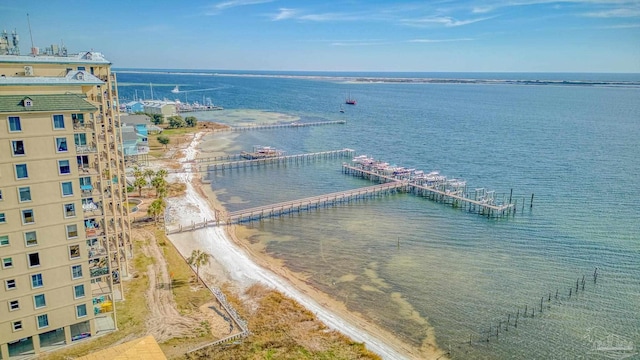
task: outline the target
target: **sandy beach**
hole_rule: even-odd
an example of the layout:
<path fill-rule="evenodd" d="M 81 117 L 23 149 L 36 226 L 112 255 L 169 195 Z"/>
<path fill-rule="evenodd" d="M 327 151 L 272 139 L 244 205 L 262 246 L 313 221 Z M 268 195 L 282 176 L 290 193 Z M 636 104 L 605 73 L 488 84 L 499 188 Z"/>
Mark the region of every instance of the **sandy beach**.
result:
<path fill-rule="evenodd" d="M 253 244 L 248 240 L 254 232 L 238 226 L 218 226 L 169 235 L 169 239 L 184 256 L 188 256 L 195 249 L 201 249 L 213 255 L 210 264 L 200 270 L 202 277 L 211 285 L 231 284 L 233 289 L 239 294 L 255 283 L 260 283 L 277 290 L 294 299 L 312 312 L 329 327 L 342 333 L 356 341 L 365 343 L 368 349 L 378 354 L 385 359 L 428 359 L 445 358 L 445 352 L 437 348 L 433 332 L 429 332 L 421 348 L 416 348 L 402 342 L 391 333 L 375 325 L 359 314 L 348 311 L 344 303 L 337 301 L 313 288 L 303 277 L 286 269 L 279 260 L 271 257 L 258 245 Z M 210 185 L 201 183 L 198 172 L 192 172 L 195 158 L 222 155 L 222 151 L 233 140 L 224 141 L 217 138 L 215 142 L 209 140 L 205 131 L 195 134 L 189 144 L 184 144 L 171 161 L 180 163 L 184 172 L 169 175 L 169 182 L 184 182 L 187 186 L 185 196 L 167 199 L 166 227 L 186 226 L 205 220 L 214 220 L 216 211 L 224 211 L 224 207 L 218 202 Z M 166 163 L 157 166 L 170 166 Z"/>

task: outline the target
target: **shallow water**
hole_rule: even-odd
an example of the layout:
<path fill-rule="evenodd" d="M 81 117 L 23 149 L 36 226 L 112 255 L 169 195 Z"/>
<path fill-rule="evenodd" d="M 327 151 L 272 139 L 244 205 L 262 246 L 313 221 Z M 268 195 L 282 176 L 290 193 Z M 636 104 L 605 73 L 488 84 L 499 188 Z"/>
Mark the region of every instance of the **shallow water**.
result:
<path fill-rule="evenodd" d="M 191 82 L 191 86 L 220 87 L 213 101 L 230 110 L 197 114 L 202 119 L 231 123 L 276 121 L 280 118 L 297 118 L 301 121 L 347 119 L 347 125 L 244 132 L 236 137 L 231 153 L 249 149 L 256 144 L 280 147 L 290 154 L 339 149 L 348 147 L 396 165 L 416 168 L 466 180 L 470 189 L 486 187 L 508 198 L 511 188 L 519 204 L 526 199 L 526 206 L 508 219 L 488 219 L 408 194 L 401 194 L 252 223 L 269 253 L 284 260 L 289 268 L 307 275 L 314 285 L 418 347 L 425 338 L 428 326 L 433 326 L 439 346 L 451 350 L 453 358 L 587 358 L 613 354 L 608 350 L 593 348 L 597 341 L 613 334 L 638 347 L 640 340 L 640 213 L 638 189 L 640 174 L 637 145 L 640 134 L 640 89 L 634 88 L 493 85 L 391 84 L 352 84 L 290 79 L 175 77 L 161 75 L 157 82 Z M 229 211 L 369 185 L 367 181 L 340 173 L 341 160 L 227 171 L 213 175 L 212 184 Z M 359 101 L 342 115 L 337 110 L 347 90 Z M 270 110 L 268 116 L 255 111 L 238 113 L 231 108 Z M 530 194 L 534 193 L 534 207 L 529 209 Z M 599 269 L 596 283 L 592 280 L 595 267 Z"/>

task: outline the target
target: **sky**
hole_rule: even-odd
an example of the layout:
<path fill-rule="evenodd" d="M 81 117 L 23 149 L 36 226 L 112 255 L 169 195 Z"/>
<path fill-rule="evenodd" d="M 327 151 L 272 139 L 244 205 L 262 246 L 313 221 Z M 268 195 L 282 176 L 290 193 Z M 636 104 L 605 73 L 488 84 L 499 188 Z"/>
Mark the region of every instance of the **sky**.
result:
<path fill-rule="evenodd" d="M 0 0 L 0 30 L 18 30 L 21 52 L 27 54 L 31 46 L 29 22 L 34 45 L 41 48 L 54 44 L 64 44 L 71 53 L 92 50 L 102 52 L 115 68 L 243 70 L 439 72 L 615 72 L 640 73 L 640 0 L 424 0 L 420 1 L 358 0 L 224 0 L 218 1 L 106 0 Z"/>

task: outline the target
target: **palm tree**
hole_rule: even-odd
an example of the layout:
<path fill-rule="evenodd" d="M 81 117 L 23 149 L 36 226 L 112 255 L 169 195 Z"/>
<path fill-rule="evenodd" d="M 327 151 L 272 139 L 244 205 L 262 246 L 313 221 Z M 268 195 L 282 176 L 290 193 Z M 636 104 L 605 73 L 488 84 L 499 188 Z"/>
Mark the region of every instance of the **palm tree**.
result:
<path fill-rule="evenodd" d="M 199 268 L 209 264 L 211 255 L 205 252 L 198 249 L 193 250 L 191 256 L 187 260 L 188 264 L 196 267 L 197 279 L 200 279 L 199 274 Z"/>
<path fill-rule="evenodd" d="M 155 199 L 149 206 L 147 210 L 147 215 L 153 217 L 155 222 L 157 223 L 157 221 L 160 215 L 162 215 L 166 207 L 166 204 L 163 199 Z"/>
<path fill-rule="evenodd" d="M 165 169 L 160 169 L 155 173 L 156 177 L 159 177 L 164 178 L 168 175 L 168 171 Z"/>
<path fill-rule="evenodd" d="M 145 178 L 143 177 L 137 177 L 134 182 L 133 184 L 139 191 L 139 196 L 142 197 L 142 188 L 147 185 L 147 182 Z"/>
<path fill-rule="evenodd" d="M 151 181 L 151 183 L 156 190 L 156 195 L 159 199 L 160 198 L 165 196 L 167 191 L 166 190 L 167 182 L 163 177 L 157 176 Z"/>
<path fill-rule="evenodd" d="M 144 175 L 147 179 L 148 177 L 148 184 L 151 186 L 152 179 L 154 176 L 155 175 L 155 171 L 152 169 L 145 169 L 143 172 L 143 177 Z"/>

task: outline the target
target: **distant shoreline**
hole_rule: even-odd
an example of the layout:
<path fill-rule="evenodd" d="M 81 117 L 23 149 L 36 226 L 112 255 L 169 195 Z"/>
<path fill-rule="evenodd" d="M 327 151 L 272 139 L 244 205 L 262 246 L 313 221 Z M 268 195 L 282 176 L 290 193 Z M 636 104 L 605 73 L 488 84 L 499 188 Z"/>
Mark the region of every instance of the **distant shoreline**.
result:
<path fill-rule="evenodd" d="M 244 73 L 240 72 L 236 73 L 222 73 L 213 71 L 209 72 L 202 71 L 166 70 L 125 69 L 114 71 L 118 73 L 145 74 L 157 74 L 191 76 L 243 77 L 252 78 L 268 78 L 314 80 L 329 81 L 337 81 L 351 83 L 382 83 L 405 84 L 493 84 L 520 85 L 539 85 L 574 86 L 599 86 L 622 87 L 640 87 L 640 81 L 609 81 L 587 80 L 534 79 L 516 79 L 474 78 L 464 77 L 470 73 L 460 73 L 461 77 L 449 77 L 445 78 L 423 77 L 373 76 L 344 76 L 312 74 Z M 454 75 L 454 73 L 442 73 Z M 484 73 L 474 73 L 479 75 Z M 485 73 L 488 75 L 494 73 Z"/>

